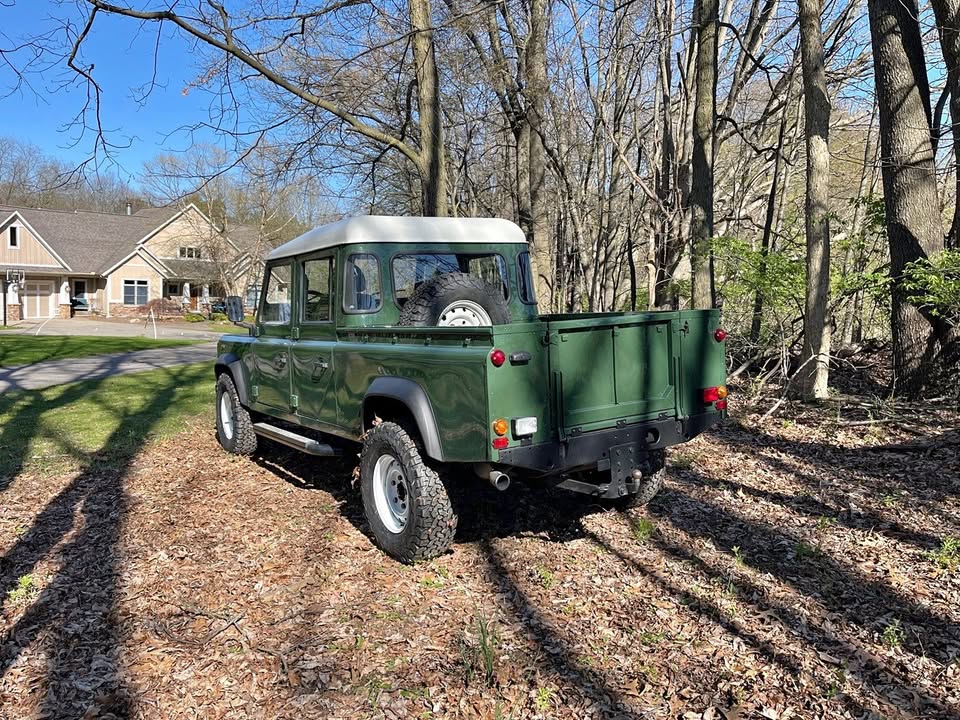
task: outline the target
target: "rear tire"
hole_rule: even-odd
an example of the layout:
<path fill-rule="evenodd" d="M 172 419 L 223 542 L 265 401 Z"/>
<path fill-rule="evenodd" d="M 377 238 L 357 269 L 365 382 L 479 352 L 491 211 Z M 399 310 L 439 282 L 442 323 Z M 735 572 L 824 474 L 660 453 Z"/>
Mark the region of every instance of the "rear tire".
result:
<path fill-rule="evenodd" d="M 440 275 L 422 284 L 403 306 L 398 322 L 400 326 L 482 326 L 510 324 L 511 318 L 508 305 L 499 289 L 480 278 L 464 273 L 455 272 Z"/>
<path fill-rule="evenodd" d="M 448 550 L 455 536 L 458 518 L 441 476 L 423 461 L 415 439 L 397 423 L 383 421 L 365 436 L 361 453 L 360 474 L 364 511 L 376 543 L 388 554 L 401 562 L 408 564 L 435 558 Z"/>
<path fill-rule="evenodd" d="M 257 437 L 253 428 L 253 422 L 250 414 L 242 405 L 235 385 L 230 375 L 224 371 L 217 379 L 216 416 L 217 438 L 222 447 L 229 452 L 241 455 L 251 455 L 257 450 Z"/>

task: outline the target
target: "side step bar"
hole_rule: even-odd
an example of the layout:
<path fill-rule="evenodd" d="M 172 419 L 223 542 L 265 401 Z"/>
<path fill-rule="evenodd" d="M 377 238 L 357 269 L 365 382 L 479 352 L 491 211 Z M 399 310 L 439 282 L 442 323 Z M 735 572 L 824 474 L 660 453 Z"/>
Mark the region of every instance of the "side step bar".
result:
<path fill-rule="evenodd" d="M 266 438 L 280 443 L 314 456 L 331 457 L 339 454 L 337 450 L 328 444 L 321 443 L 313 439 L 304 436 L 266 423 L 254 423 L 253 428 L 256 434 Z"/>

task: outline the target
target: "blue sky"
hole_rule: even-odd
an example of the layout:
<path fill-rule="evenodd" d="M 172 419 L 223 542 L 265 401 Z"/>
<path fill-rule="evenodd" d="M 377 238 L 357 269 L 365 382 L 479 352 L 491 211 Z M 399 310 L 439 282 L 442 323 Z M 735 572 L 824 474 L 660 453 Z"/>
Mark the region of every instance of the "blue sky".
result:
<path fill-rule="evenodd" d="M 196 77 L 195 48 L 170 27 L 163 27 L 158 58 L 157 85 L 142 105 L 136 99 L 138 89 L 151 79 L 158 26 L 154 24 L 139 25 L 133 20 L 100 15 L 84 45 L 84 64 L 94 63 L 93 74 L 102 86 L 102 119 L 112 141 L 129 147 L 115 151 L 119 167 L 113 170 L 125 178 L 140 173 L 143 163 L 161 152 L 187 148 L 191 142 L 184 132 L 174 132 L 184 124 L 207 120 L 209 113 L 209 95 L 195 89 L 183 92 Z M 77 132 L 66 128 L 85 102 L 86 86 L 76 83 L 65 89 L 63 83 L 74 76 L 62 61 L 42 73 L 28 76 L 33 90 L 24 88 L 2 100 L 5 112 L 0 113 L 0 135 L 31 142 L 49 154 L 76 163 L 88 158 L 94 142 L 90 132 L 76 144 Z M 0 4 L 0 47 L 9 47 L 23 39 L 60 28 L 63 19 L 70 18 L 76 25 L 84 20 L 72 3 L 58 3 L 51 0 L 18 0 L 11 8 Z M 15 74 L 7 67 L 0 67 L 0 86 L 7 92 L 15 82 Z M 65 41 L 61 30 L 54 41 L 61 46 Z M 201 139 L 208 142 L 216 139 L 209 133 Z"/>

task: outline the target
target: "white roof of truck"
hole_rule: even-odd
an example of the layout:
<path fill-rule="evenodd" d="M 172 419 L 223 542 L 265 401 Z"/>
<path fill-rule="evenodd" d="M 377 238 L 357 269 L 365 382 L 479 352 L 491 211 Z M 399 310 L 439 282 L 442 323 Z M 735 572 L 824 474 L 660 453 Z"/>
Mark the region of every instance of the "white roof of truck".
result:
<path fill-rule="evenodd" d="M 501 243 L 527 243 L 526 238 L 522 230 L 514 223 L 504 219 L 493 218 L 404 217 L 396 216 L 356 216 L 318 227 L 278 247 L 268 254 L 268 260 L 298 255 L 345 244 L 368 243 Z"/>

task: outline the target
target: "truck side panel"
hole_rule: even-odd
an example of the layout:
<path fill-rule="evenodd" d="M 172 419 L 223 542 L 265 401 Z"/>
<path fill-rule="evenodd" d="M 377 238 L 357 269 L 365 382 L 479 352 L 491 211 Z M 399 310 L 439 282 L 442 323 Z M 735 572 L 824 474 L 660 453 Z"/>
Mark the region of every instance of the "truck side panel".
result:
<path fill-rule="evenodd" d="M 720 310 L 697 310 L 680 312 L 680 330 L 681 391 L 678 404 L 679 415 L 687 417 L 708 411 L 702 400 L 703 388 L 725 385 L 726 379 L 725 343 L 715 341 L 714 331 L 720 327 Z"/>
<path fill-rule="evenodd" d="M 472 462 L 488 456 L 487 444 L 486 363 L 489 352 L 489 339 L 482 345 L 465 347 L 462 342 L 454 344 L 427 343 L 427 335 L 412 336 L 406 333 L 395 340 L 376 337 L 374 342 L 343 336 L 336 345 L 334 363 L 336 375 L 333 386 L 336 390 L 340 425 L 356 438 L 361 435 L 363 401 L 369 387 L 378 376 L 393 376 L 406 378 L 420 384 L 429 399 L 440 434 L 444 461 Z M 391 337 L 395 331 L 385 331 L 386 337 Z"/>

